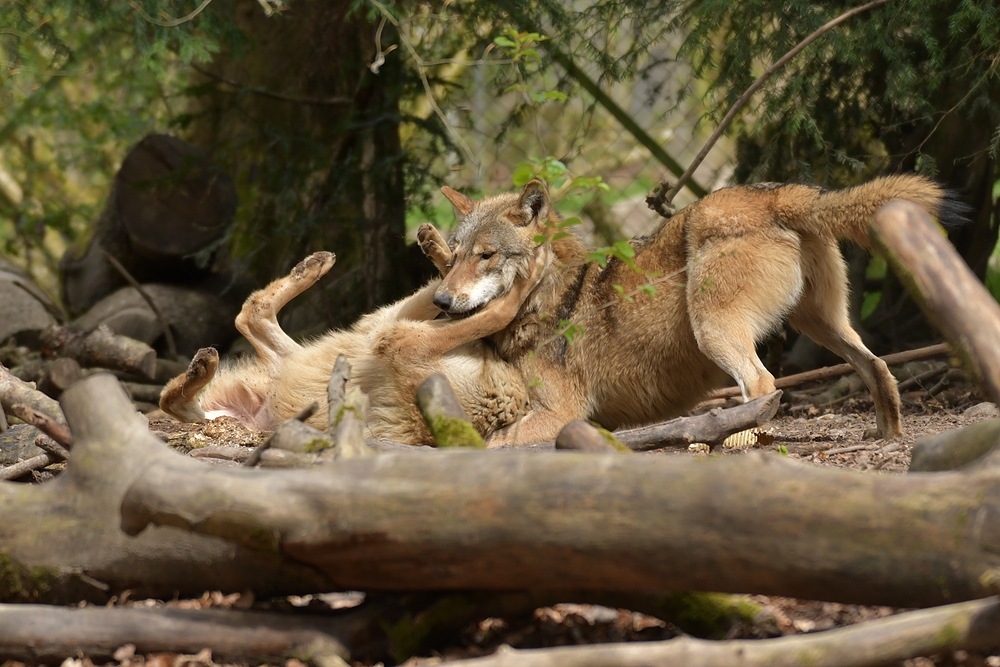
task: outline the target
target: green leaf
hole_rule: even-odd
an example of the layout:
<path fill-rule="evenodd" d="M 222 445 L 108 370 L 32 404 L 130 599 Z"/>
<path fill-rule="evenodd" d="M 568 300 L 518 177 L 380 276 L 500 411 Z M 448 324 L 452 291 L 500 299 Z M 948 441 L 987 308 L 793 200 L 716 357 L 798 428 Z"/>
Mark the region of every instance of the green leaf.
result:
<path fill-rule="evenodd" d="M 635 254 L 634 250 L 630 244 L 627 241 L 621 240 L 615 242 L 614 247 L 617 255 L 621 258 L 634 258 Z"/>
<path fill-rule="evenodd" d="M 502 36 L 498 36 L 494 38 L 493 42 L 499 46 L 506 48 L 516 48 L 517 44 L 511 40 Z"/>

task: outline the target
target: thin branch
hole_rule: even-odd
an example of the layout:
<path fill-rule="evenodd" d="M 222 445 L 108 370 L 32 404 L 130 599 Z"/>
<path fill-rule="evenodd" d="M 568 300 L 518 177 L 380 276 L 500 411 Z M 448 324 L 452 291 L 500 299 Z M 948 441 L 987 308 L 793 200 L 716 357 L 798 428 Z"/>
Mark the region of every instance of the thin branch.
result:
<path fill-rule="evenodd" d="M 172 360 L 178 360 L 178 352 L 174 338 L 168 322 L 149 294 L 145 290 L 141 285 L 119 261 L 106 250 L 102 248 L 102 252 L 107 260 L 137 292 L 140 296 L 150 307 L 162 328 L 166 341 L 168 352 Z"/>
<path fill-rule="evenodd" d="M 59 423 L 47 415 L 23 403 L 12 403 L 9 408 L 10 412 L 20 420 L 35 427 L 54 441 L 62 448 L 71 448 L 73 443 L 73 436 L 67 427 Z M 59 452 L 58 456 L 66 457 Z"/>
<path fill-rule="evenodd" d="M 196 17 L 210 4 L 212 0 L 203 0 L 202 4 L 186 16 L 179 18 L 170 18 L 166 20 L 157 19 L 151 16 L 136 2 L 130 0 L 129 4 L 134 9 L 147 21 L 156 25 L 164 27 L 175 27 L 184 23 L 192 20 Z"/>
<path fill-rule="evenodd" d="M 575 64 L 571 58 L 551 45 L 542 45 L 554 61 L 561 65 L 566 72 L 622 125 L 640 144 L 646 148 L 655 159 L 676 175 L 684 173 L 681 165 L 620 106 L 592 79 Z M 683 183 L 698 197 L 702 197 L 709 193 L 707 189 L 689 178 Z"/>
<path fill-rule="evenodd" d="M 903 613 L 886 618 L 821 632 L 768 639 L 714 641 L 682 637 L 665 641 L 515 650 L 508 647 L 490 656 L 448 663 L 457 667 L 584 667 L 630 667 L 642 665 L 678 666 L 739 664 L 747 667 L 804 664 L 820 667 L 866 667 L 875 665 L 896 664 L 905 659 L 946 650 L 987 650 L 993 648 L 1000 633 L 1000 604 L 995 597 Z"/>
<path fill-rule="evenodd" d="M 249 86 L 237 81 L 206 69 L 192 62 L 191 67 L 201 74 L 217 81 L 260 96 L 282 101 L 300 104 L 323 106 L 345 106 L 353 104 L 354 100 L 346 96 L 337 96 L 320 98 L 316 97 L 291 95 L 270 91 L 260 87 Z"/>
<path fill-rule="evenodd" d="M 401 29 L 398 21 L 385 6 L 376 0 L 368 1 L 382 14 L 384 18 L 396 28 L 398 38 L 413 60 L 415 64 L 429 104 L 452 138 L 465 154 L 470 163 L 478 170 L 480 163 L 472 149 L 447 118 L 437 103 L 432 87 L 427 77 L 425 64 L 410 41 L 406 38 Z"/>
<path fill-rule="evenodd" d="M 784 389 L 808 382 L 824 380 L 855 372 L 854 366 L 845 363 L 837 365 L 812 370 L 775 379 L 775 388 Z M 887 365 L 900 364 L 952 353 L 952 348 L 947 344 L 942 343 L 897 353 L 890 354 L 880 357 Z M 712 393 L 706 400 L 741 396 L 739 387 L 729 387 Z"/>
<path fill-rule="evenodd" d="M 646 199 L 649 207 L 668 219 L 670 215 L 667 209 L 673 199 L 692 177 L 694 172 L 699 166 L 738 113 L 773 74 L 780 69 L 810 44 L 828 31 L 852 17 L 875 7 L 885 4 L 891 0 L 874 0 L 874 1 L 847 11 L 816 30 L 769 67 L 743 94 L 731 108 L 684 173 L 670 189 L 666 190 L 666 182 L 661 183 L 658 189 Z"/>

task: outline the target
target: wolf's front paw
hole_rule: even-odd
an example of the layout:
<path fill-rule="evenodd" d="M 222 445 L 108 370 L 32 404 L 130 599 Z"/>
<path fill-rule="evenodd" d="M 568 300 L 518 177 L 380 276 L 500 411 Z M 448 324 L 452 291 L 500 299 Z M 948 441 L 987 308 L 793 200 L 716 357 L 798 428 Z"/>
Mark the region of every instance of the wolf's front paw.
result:
<path fill-rule="evenodd" d="M 418 228 L 417 235 L 417 242 L 422 251 L 435 265 L 444 276 L 447 272 L 452 257 L 452 253 L 445 240 L 438 230 L 432 224 L 424 223 Z"/>

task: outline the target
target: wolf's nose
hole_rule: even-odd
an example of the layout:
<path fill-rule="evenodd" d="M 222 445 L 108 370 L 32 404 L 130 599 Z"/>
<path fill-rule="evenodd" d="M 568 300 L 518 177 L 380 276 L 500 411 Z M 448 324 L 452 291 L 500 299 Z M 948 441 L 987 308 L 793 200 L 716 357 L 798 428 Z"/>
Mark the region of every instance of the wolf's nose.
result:
<path fill-rule="evenodd" d="M 452 298 L 448 295 L 439 293 L 434 296 L 433 300 L 433 304 L 441 310 L 443 311 L 447 311 L 451 308 L 452 302 Z"/>

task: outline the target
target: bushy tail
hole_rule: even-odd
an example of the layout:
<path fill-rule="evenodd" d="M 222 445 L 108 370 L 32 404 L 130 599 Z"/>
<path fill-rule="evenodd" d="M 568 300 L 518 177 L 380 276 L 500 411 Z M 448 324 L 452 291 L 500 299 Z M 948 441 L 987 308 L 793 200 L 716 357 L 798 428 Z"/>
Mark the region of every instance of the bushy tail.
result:
<path fill-rule="evenodd" d="M 839 190 L 821 191 L 812 202 L 811 210 L 800 219 L 802 232 L 810 232 L 833 238 L 848 238 L 864 247 L 870 246 L 869 225 L 873 215 L 884 204 L 894 199 L 904 199 L 918 204 L 947 228 L 959 226 L 967 222 L 971 207 L 957 199 L 954 194 L 927 178 L 916 174 L 903 174 L 881 177 L 860 185 Z M 790 221 L 789 227 L 797 228 L 795 221 Z"/>

